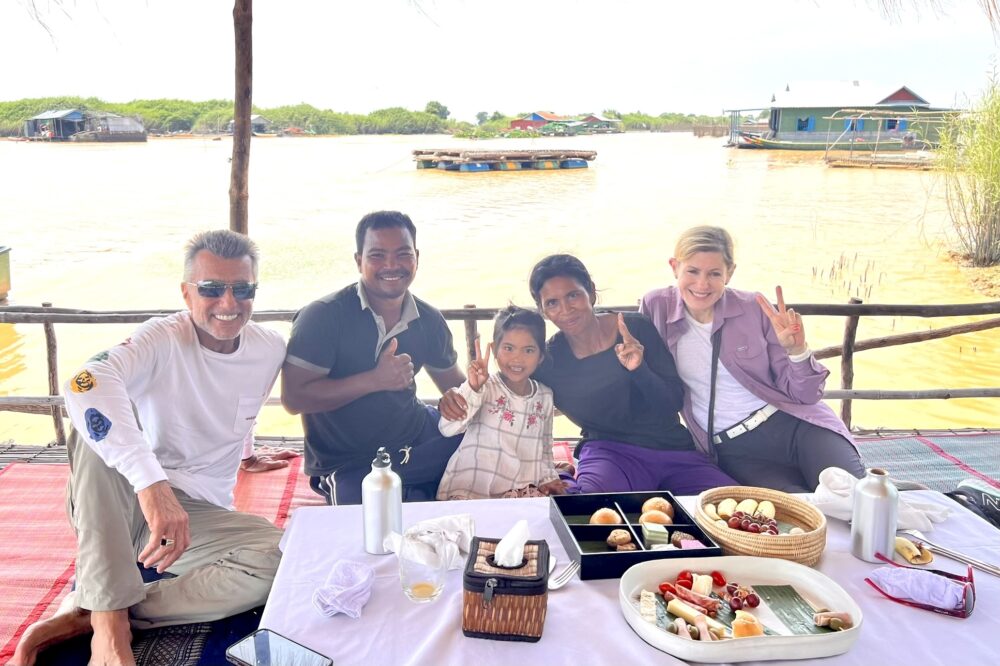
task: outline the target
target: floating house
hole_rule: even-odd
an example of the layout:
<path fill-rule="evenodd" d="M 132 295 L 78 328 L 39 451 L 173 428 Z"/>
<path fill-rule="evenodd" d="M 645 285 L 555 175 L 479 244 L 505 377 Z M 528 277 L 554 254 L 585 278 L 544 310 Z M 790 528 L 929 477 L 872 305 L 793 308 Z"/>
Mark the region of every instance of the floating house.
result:
<path fill-rule="evenodd" d="M 63 141 L 122 142 L 146 141 L 146 130 L 139 120 L 106 112 L 81 111 L 76 109 L 66 109 L 43 112 L 25 122 L 25 137 L 32 140 Z"/>
<path fill-rule="evenodd" d="M 574 120 L 571 118 L 557 115 L 550 112 L 545 112 L 537 111 L 511 122 L 510 129 L 527 130 L 537 130 L 551 122 L 562 122 Z"/>
<path fill-rule="evenodd" d="M 535 112 L 522 118 L 512 121 L 510 125 L 511 129 L 527 131 L 536 131 L 542 134 L 553 136 L 566 136 L 580 134 L 615 133 L 623 132 L 622 120 L 613 118 L 607 118 L 597 114 L 587 114 L 581 117 L 558 116 L 549 112 Z"/>
<path fill-rule="evenodd" d="M 894 150 L 927 148 L 936 145 L 943 111 L 932 108 L 929 102 L 906 86 L 880 87 L 858 81 L 789 84 L 784 91 L 772 95 L 766 131 L 749 131 L 740 125 L 744 113 L 755 109 L 727 110 L 731 117 L 730 144 L 743 148 L 768 148 L 802 150 Z"/>
<path fill-rule="evenodd" d="M 620 133 L 624 131 L 621 119 L 605 117 L 598 114 L 587 114 L 581 119 L 589 133 Z"/>
<path fill-rule="evenodd" d="M 251 132 L 255 134 L 268 134 L 272 132 L 272 122 L 259 114 L 255 114 L 250 117 L 251 123 Z M 233 133 L 235 121 L 230 119 L 227 129 L 228 133 Z"/>
<path fill-rule="evenodd" d="M 575 120 L 561 120 L 547 123 L 539 128 L 538 132 L 543 135 L 550 136 L 573 136 L 584 133 L 588 133 L 586 125 L 583 121 Z"/>
<path fill-rule="evenodd" d="M 67 140 L 74 134 L 83 131 L 84 121 L 84 113 L 76 109 L 46 111 L 31 118 L 25 122 L 24 134 L 28 139 Z"/>

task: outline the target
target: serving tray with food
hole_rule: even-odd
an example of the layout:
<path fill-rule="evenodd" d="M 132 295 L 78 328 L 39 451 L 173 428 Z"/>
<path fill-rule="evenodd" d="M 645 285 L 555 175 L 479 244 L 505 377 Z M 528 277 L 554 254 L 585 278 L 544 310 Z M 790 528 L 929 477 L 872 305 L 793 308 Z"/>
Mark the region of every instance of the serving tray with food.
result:
<path fill-rule="evenodd" d="M 580 563 L 580 576 L 582 580 L 619 577 L 629 568 L 641 562 L 659 559 L 717 556 L 723 554 L 719 546 L 668 491 L 628 493 L 607 493 L 551 496 L 550 517 L 557 533 L 570 558 Z"/>
<path fill-rule="evenodd" d="M 724 556 L 649 561 L 633 566 L 621 577 L 619 599 L 625 619 L 641 638 L 656 648 L 685 660 L 712 663 L 762 660 L 819 658 L 843 653 L 850 649 L 857 638 L 862 624 L 862 612 L 854 600 L 834 581 L 814 569 L 786 560 L 745 556 Z"/>

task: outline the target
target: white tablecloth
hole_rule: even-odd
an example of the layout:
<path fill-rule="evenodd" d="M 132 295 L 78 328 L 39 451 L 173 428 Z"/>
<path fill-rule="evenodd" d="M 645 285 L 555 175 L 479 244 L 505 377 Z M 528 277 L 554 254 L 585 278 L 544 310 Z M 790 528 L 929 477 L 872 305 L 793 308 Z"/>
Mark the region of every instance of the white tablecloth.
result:
<path fill-rule="evenodd" d="M 331 657 L 337 666 L 384 664 L 435 664 L 541 666 L 625 663 L 635 665 L 683 663 L 639 640 L 624 619 L 618 601 L 618 580 L 575 581 L 549 595 L 547 617 L 542 638 L 537 644 L 465 638 L 461 631 L 462 570 L 450 571 L 442 597 L 433 604 L 413 604 L 402 594 L 395 555 L 375 556 L 364 553 L 360 506 L 344 507 L 302 507 L 295 512 L 282 543 L 284 556 L 260 624 Z M 817 568 L 838 582 L 860 605 L 865 615 L 860 637 L 850 652 L 823 660 L 822 664 L 913 664 L 918 666 L 995 663 L 1000 653 L 1000 578 L 976 571 L 977 606 L 972 616 L 964 620 L 908 607 L 884 599 L 862 580 L 876 566 L 856 559 L 849 554 L 849 529 L 845 521 L 829 520 L 827 548 Z M 558 559 L 557 572 L 569 559 L 550 522 L 548 498 L 404 504 L 404 526 L 425 518 L 453 513 L 472 513 L 478 536 L 501 537 L 517 518 L 527 519 L 533 538 L 545 538 Z M 342 558 L 370 564 L 376 575 L 373 594 L 358 621 L 341 615 L 325 618 L 311 604 L 312 591 L 323 583 L 332 565 Z M 1000 532 L 942 495 L 919 490 L 920 500 L 942 503 L 955 509 L 952 516 L 927 537 L 1000 566 Z M 932 566 L 962 574 L 966 567 L 939 555 Z M 680 498 L 689 509 L 695 498 Z M 771 664 L 804 662 L 765 662 Z"/>

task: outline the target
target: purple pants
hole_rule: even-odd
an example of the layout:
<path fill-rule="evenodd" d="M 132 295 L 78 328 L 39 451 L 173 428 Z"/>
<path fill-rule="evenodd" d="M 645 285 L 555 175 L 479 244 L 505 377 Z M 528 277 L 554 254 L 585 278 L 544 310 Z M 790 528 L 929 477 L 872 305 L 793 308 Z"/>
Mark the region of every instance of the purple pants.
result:
<path fill-rule="evenodd" d="M 710 488 L 740 484 L 714 465 L 704 454 L 694 450 L 682 451 L 652 449 L 614 441 L 593 440 L 587 442 L 581 450 L 576 480 L 564 479 L 569 485 L 566 492 L 573 493 L 624 492 L 668 490 L 675 495 L 694 495 Z"/>

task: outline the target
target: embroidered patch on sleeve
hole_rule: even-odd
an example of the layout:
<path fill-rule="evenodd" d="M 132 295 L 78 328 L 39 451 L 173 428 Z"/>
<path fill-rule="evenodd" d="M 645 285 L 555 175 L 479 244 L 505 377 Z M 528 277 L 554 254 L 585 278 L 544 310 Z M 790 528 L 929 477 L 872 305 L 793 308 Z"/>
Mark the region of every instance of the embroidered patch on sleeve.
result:
<path fill-rule="evenodd" d="M 96 387 L 97 382 L 93 375 L 88 370 L 82 370 L 75 376 L 70 384 L 71 390 L 76 393 L 84 393 L 89 391 Z"/>
<path fill-rule="evenodd" d="M 96 354 L 89 359 L 88 358 L 88 362 L 101 362 L 106 361 L 109 357 L 109 353 L 106 349 Z"/>
<path fill-rule="evenodd" d="M 112 422 L 98 410 L 94 408 L 88 408 L 84 413 L 88 432 L 94 441 L 98 442 L 106 438 L 112 426 Z"/>

